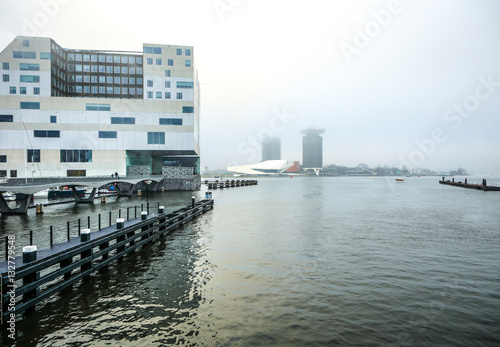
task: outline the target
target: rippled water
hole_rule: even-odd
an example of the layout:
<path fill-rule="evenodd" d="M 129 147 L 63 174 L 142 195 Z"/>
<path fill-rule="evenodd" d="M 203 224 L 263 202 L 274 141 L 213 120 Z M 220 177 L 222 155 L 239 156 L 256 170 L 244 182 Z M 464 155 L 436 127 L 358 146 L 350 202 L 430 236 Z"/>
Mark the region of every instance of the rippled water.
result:
<path fill-rule="evenodd" d="M 396 184 L 392 178 L 345 178 L 296 177 L 259 179 L 259 185 L 215 191 L 215 209 L 154 245 L 145 248 L 40 306 L 37 312 L 18 321 L 18 345 L 77 346 L 109 345 L 114 346 L 200 345 L 243 346 L 263 345 L 298 346 L 310 345 L 355 346 L 499 346 L 500 339 L 500 192 L 484 192 L 439 185 L 438 178 L 406 178 L 405 184 Z M 171 200 L 171 209 L 188 202 L 191 194 L 181 193 Z"/>

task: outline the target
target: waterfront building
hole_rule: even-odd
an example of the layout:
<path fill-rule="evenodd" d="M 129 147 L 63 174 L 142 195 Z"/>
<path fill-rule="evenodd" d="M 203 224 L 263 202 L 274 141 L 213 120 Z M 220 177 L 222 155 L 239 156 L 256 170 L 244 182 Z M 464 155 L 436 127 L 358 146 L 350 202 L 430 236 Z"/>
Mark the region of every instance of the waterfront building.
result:
<path fill-rule="evenodd" d="M 280 138 L 276 137 L 264 137 L 262 141 L 262 161 L 273 160 L 281 160 L 281 143 Z"/>
<path fill-rule="evenodd" d="M 199 124 L 200 93 L 193 46 L 154 44 L 143 44 L 141 51 L 125 51 L 70 49 L 61 47 L 51 38 L 17 36 L 0 54 L 0 177 L 30 177 L 108 176 L 116 172 L 120 175 L 145 174 L 163 174 L 167 177 L 195 177 L 200 173 Z"/>
<path fill-rule="evenodd" d="M 322 138 L 320 134 L 324 133 L 325 130 L 320 128 L 311 127 L 306 129 L 302 130 L 303 138 L 303 169 L 307 171 L 310 169 L 314 170 L 318 175 L 323 166 L 323 153 Z"/>
<path fill-rule="evenodd" d="M 293 161 L 281 160 L 270 160 L 262 162 L 256 164 L 244 165 L 231 166 L 227 168 L 228 171 L 238 175 L 272 175 L 281 174 L 294 165 Z"/>

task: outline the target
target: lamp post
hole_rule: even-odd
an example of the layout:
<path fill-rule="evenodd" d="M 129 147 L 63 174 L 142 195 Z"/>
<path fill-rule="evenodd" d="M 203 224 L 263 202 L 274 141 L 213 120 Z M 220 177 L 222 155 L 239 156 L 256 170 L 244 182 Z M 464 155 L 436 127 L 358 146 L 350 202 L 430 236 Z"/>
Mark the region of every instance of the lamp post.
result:
<path fill-rule="evenodd" d="M 150 185 L 152 181 L 150 180 L 146 180 L 145 182 L 147 185 L 147 212 L 149 215 L 149 185 Z"/>

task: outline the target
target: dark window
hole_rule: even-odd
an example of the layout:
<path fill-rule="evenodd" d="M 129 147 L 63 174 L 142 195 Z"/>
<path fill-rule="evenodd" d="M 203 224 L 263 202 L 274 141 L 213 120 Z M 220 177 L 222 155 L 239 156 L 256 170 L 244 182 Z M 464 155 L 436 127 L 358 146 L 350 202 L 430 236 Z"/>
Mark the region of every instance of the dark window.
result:
<path fill-rule="evenodd" d="M 99 138 L 117 138 L 117 132 L 115 131 L 99 131 Z"/>
<path fill-rule="evenodd" d="M 12 178 L 16 178 L 17 176 L 17 170 L 10 170 L 10 177 Z"/>
<path fill-rule="evenodd" d="M 2 69 L 5 70 L 9 70 L 10 67 L 9 64 L 10 66 L 9 62 L 3 62 L 2 65 Z"/>
<path fill-rule="evenodd" d="M 178 48 L 176 50 L 176 55 L 182 55 L 182 49 Z"/>
<path fill-rule="evenodd" d="M 40 150 L 38 149 L 28 149 L 27 152 L 27 162 L 40 162 Z"/>
<path fill-rule="evenodd" d="M 34 137 L 42 137 L 55 138 L 59 138 L 60 136 L 60 131 L 58 130 L 34 130 Z"/>
<path fill-rule="evenodd" d="M 51 115 L 50 118 L 50 123 L 57 123 L 57 116 L 53 115 Z"/>
<path fill-rule="evenodd" d="M 133 117 L 111 117 L 111 124 L 135 124 L 135 118 Z"/>
<path fill-rule="evenodd" d="M 95 104 L 87 103 L 86 106 L 86 110 L 89 111 L 110 111 L 110 104 Z"/>
<path fill-rule="evenodd" d="M 7 177 L 7 170 L 0 170 L 0 177 Z"/>
<path fill-rule="evenodd" d="M 31 59 L 36 59 L 36 52 L 20 51 L 13 51 L 13 58 Z"/>
<path fill-rule="evenodd" d="M 162 51 L 161 47 L 152 47 L 144 46 L 143 52 L 145 53 L 154 54 L 162 54 Z"/>
<path fill-rule="evenodd" d="M 3 82 L 8 82 L 10 81 L 10 77 L 9 74 L 3 74 Z"/>
<path fill-rule="evenodd" d="M 60 162 L 92 162 L 92 150 L 87 150 L 81 149 L 83 150 L 60 150 Z"/>
<path fill-rule="evenodd" d="M 67 170 L 67 177 L 86 177 L 86 170 Z"/>
<path fill-rule="evenodd" d="M 193 88 L 193 82 L 181 81 L 177 81 L 177 88 Z"/>
<path fill-rule="evenodd" d="M 23 39 L 23 47 L 28 47 L 30 46 L 29 41 L 28 39 Z"/>
<path fill-rule="evenodd" d="M 20 82 L 35 83 L 39 83 L 40 81 L 40 76 L 32 75 L 21 75 L 20 78 Z"/>
<path fill-rule="evenodd" d="M 40 66 L 39 64 L 21 63 L 20 66 L 20 70 L 29 71 L 38 71 L 40 70 Z"/>
<path fill-rule="evenodd" d="M 165 144 L 165 133 L 163 132 L 148 132 L 148 144 Z"/>
<path fill-rule="evenodd" d="M 40 103 L 38 102 L 20 102 L 20 108 L 23 109 L 40 109 Z"/>
<path fill-rule="evenodd" d="M 0 155 L 0 162 L 4 162 L 3 163 L 7 162 L 7 156 L 5 155 Z"/>
<path fill-rule="evenodd" d="M 0 115 L 0 122 L 13 122 L 13 115 Z"/>
<path fill-rule="evenodd" d="M 160 118 L 159 120 L 159 124 L 162 125 L 182 125 L 182 119 L 178 118 Z"/>

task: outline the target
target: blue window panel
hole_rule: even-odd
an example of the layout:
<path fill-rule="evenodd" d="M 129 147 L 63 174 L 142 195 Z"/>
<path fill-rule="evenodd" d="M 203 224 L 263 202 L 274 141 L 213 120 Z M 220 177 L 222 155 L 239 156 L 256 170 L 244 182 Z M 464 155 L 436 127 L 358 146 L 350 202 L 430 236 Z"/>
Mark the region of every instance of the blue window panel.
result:
<path fill-rule="evenodd" d="M 13 115 L 0 115 L 0 122 L 13 122 Z"/>
<path fill-rule="evenodd" d="M 30 59 L 36 59 L 36 52 L 22 51 L 13 51 L 13 58 Z"/>
<path fill-rule="evenodd" d="M 28 149 L 27 152 L 27 162 L 40 162 L 40 157 L 41 159 L 40 153 L 40 149 Z"/>
<path fill-rule="evenodd" d="M 99 138 L 117 138 L 117 132 L 115 131 L 99 131 Z"/>
<path fill-rule="evenodd" d="M 191 60 L 185 60 L 185 67 L 191 67 Z"/>
<path fill-rule="evenodd" d="M 20 78 L 20 82 L 35 83 L 39 83 L 40 81 L 40 76 L 30 75 L 21 75 Z"/>
<path fill-rule="evenodd" d="M 53 61 L 54 59 L 53 55 L 51 53 L 41 52 L 40 53 L 40 59 L 49 60 Z"/>
<path fill-rule="evenodd" d="M 133 117 L 111 117 L 111 124 L 135 124 L 135 118 Z"/>
<path fill-rule="evenodd" d="M 3 163 L 7 162 L 7 156 L 5 155 L 0 155 L 0 162 L 4 162 Z"/>
<path fill-rule="evenodd" d="M 144 46 L 143 52 L 145 53 L 152 54 L 162 54 L 162 48 L 160 47 L 154 47 Z"/>
<path fill-rule="evenodd" d="M 34 130 L 34 137 L 51 138 L 59 138 L 60 136 L 60 131 L 58 130 Z"/>
<path fill-rule="evenodd" d="M 50 123 L 57 123 L 57 116 L 53 115 L 51 115 L 50 118 Z"/>
<path fill-rule="evenodd" d="M 183 106 L 183 111 L 181 112 L 186 113 L 194 113 L 194 107 L 192 106 Z"/>
<path fill-rule="evenodd" d="M 188 88 L 192 89 L 194 87 L 194 83 L 192 82 L 181 81 L 177 81 L 177 88 Z"/>
<path fill-rule="evenodd" d="M 21 63 L 20 66 L 20 70 L 27 71 L 40 71 L 40 66 L 39 64 Z"/>
<path fill-rule="evenodd" d="M 176 50 L 176 55 L 182 55 L 182 49 L 178 48 Z"/>
<path fill-rule="evenodd" d="M 148 132 L 148 144 L 165 144 L 165 133 L 163 132 Z"/>
<path fill-rule="evenodd" d="M 185 55 L 187 56 L 191 56 L 191 49 L 185 49 Z"/>
<path fill-rule="evenodd" d="M 60 150 L 60 162 L 92 162 L 92 150 L 86 150 L 82 149 L 80 150 L 76 149 L 78 150 Z"/>
<path fill-rule="evenodd" d="M 159 120 L 159 124 L 162 125 L 182 125 L 182 119 L 178 118 L 160 118 Z"/>
<path fill-rule="evenodd" d="M 20 102 L 20 109 L 40 109 L 40 103 L 38 102 Z"/>
<path fill-rule="evenodd" d="M 110 111 L 110 104 L 99 104 L 87 103 L 86 106 L 86 110 L 89 111 Z"/>

